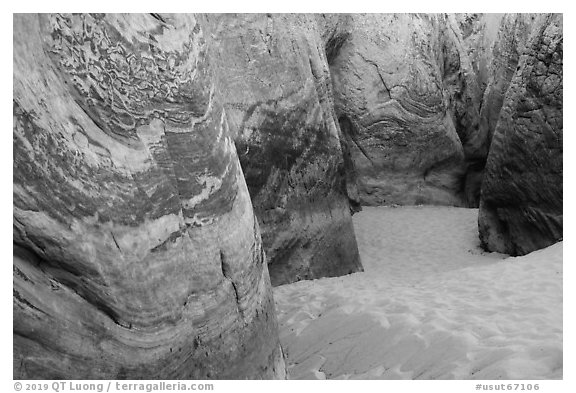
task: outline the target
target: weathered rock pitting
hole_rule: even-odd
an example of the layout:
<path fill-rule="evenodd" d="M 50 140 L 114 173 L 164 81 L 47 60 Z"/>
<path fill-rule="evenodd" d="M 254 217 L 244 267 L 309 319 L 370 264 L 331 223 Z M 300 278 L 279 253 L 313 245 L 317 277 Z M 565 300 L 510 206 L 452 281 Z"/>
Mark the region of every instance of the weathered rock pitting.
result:
<path fill-rule="evenodd" d="M 251 15 L 210 15 L 214 52 L 218 61 L 219 91 L 228 114 L 238 153 L 262 232 L 263 243 L 269 262 L 270 277 L 274 286 L 300 280 L 342 275 L 362 270 L 351 219 L 348 193 L 353 196 L 353 182 L 347 183 L 337 121 L 334 113 L 329 71 L 319 30 L 314 16 L 298 14 Z"/>
<path fill-rule="evenodd" d="M 560 240 L 563 235 L 563 102 L 563 36 L 562 27 L 563 19 L 561 14 L 541 15 L 537 20 L 506 94 L 489 153 L 482 189 L 479 216 L 479 229 L 481 242 L 486 249 L 515 255 L 522 255 L 550 245 Z"/>
<path fill-rule="evenodd" d="M 187 15 L 18 15 L 14 16 L 14 125 L 13 134 L 14 228 L 13 362 L 15 379 L 144 379 L 283 378 L 285 372 L 270 284 L 259 231 L 223 109 L 214 93 L 214 80 L 203 32 L 204 18 Z"/>

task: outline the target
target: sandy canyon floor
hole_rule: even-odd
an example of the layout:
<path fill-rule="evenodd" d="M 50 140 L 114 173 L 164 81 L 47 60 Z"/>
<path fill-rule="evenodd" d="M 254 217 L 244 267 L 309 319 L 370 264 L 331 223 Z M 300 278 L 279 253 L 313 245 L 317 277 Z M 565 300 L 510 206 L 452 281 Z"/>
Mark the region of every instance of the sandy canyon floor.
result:
<path fill-rule="evenodd" d="M 355 229 L 365 272 L 339 277 L 300 282 L 275 288 L 274 294 L 279 318 L 281 339 L 287 358 L 290 379 L 562 379 L 562 242 L 519 258 L 480 250 L 477 232 L 477 210 L 445 207 L 366 207 L 354 217 Z"/>

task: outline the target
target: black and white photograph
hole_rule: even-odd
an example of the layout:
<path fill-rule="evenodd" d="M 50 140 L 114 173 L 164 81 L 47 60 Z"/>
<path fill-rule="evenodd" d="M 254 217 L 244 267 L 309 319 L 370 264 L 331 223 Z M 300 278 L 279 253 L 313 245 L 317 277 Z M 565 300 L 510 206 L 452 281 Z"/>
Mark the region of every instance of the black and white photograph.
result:
<path fill-rule="evenodd" d="M 189 381 L 238 380 L 471 380 L 467 391 L 497 390 L 500 382 L 520 381 L 516 390 L 546 391 L 537 382 L 563 379 L 563 13 L 272 12 L 198 13 L 190 3 L 190 13 L 13 13 L 12 51 L 13 275 L 11 379 L 7 386 L 16 390 L 46 390 L 30 380 L 63 381 L 61 391 L 97 391 L 83 380 L 165 380 L 158 390 L 188 390 Z M 483 10 L 481 2 L 464 8 Z"/>

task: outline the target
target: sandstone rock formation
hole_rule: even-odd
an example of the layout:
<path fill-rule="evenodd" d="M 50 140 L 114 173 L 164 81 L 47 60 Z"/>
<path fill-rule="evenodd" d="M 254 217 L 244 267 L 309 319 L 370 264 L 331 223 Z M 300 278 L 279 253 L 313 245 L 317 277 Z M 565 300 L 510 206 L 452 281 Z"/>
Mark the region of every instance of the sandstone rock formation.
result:
<path fill-rule="evenodd" d="M 462 43 L 467 57 L 473 69 L 477 84 L 482 94 L 487 86 L 490 75 L 490 67 L 493 53 L 492 48 L 497 37 L 502 18 L 505 14 L 493 13 L 458 13 L 453 16 L 457 22 L 457 25 L 460 31 Z"/>
<path fill-rule="evenodd" d="M 481 242 L 486 249 L 516 255 L 521 255 L 549 245 L 561 239 L 563 235 L 563 144 L 562 98 L 563 94 L 563 47 L 562 14 L 541 15 L 534 24 L 533 32 L 520 59 L 517 72 L 513 76 L 506 94 L 489 153 L 482 189 L 479 216 L 479 229 Z"/>
<path fill-rule="evenodd" d="M 282 378 L 285 372 L 266 263 L 248 193 L 222 107 L 217 98 L 203 30 L 203 17 L 148 15 L 25 15 L 14 15 L 14 125 L 13 134 L 14 228 L 14 294 L 14 379 L 53 379 L 131 379 Z"/>
<path fill-rule="evenodd" d="M 210 15 L 212 43 L 218 63 L 219 91 L 230 120 L 230 126 L 262 233 L 263 244 L 267 254 L 272 285 L 279 285 L 303 279 L 342 275 L 362 270 L 352 223 L 348 196 L 354 197 L 354 181 L 347 181 L 337 121 L 334 111 L 329 71 L 320 32 L 314 16 L 299 14 L 279 14 Z"/>
<path fill-rule="evenodd" d="M 440 60 L 443 65 L 443 83 L 449 98 L 449 111 L 452 116 L 456 131 L 462 144 L 466 163 L 466 177 L 463 183 L 466 205 L 477 208 L 479 199 L 481 180 L 489 144 L 488 135 L 480 132 L 480 110 L 482 94 L 477 75 L 468 53 L 469 49 L 464 40 L 465 33 L 461 31 L 456 16 L 451 14 L 443 16 L 442 56 Z"/>
<path fill-rule="evenodd" d="M 14 378 L 87 378 L 128 379 L 285 378 L 285 369 L 270 286 L 301 280 L 362 271 L 350 213 L 362 204 L 434 204 L 479 206 L 480 237 L 486 249 L 520 255 L 562 239 L 562 16 L 507 15 L 490 17 L 467 14 L 275 15 L 46 15 L 14 15 L 14 97 L 13 104 Z M 487 155 L 486 173 L 479 198 L 481 180 Z"/>
<path fill-rule="evenodd" d="M 536 15 L 532 14 L 505 14 L 501 20 L 496 39 L 492 48 L 491 62 L 488 73 L 488 84 L 484 93 L 482 107 L 480 115 L 480 132 L 488 137 L 488 141 L 491 141 L 496 127 L 506 92 L 513 76 L 517 70 L 518 62 L 534 23 Z"/>
<path fill-rule="evenodd" d="M 342 131 L 349 145 L 357 174 L 361 203 L 366 205 L 430 203 L 461 206 L 465 204 L 463 189 L 466 166 L 463 147 L 454 124 L 454 119 L 464 119 L 467 111 L 452 117 L 448 91 L 444 84 L 445 74 L 449 71 L 443 60 L 445 22 L 442 15 L 386 14 L 354 15 L 346 23 L 350 27 L 347 35 L 340 30 L 328 30 L 325 34 L 330 61 L 336 109 Z M 456 73 L 460 71 L 459 53 L 455 53 L 458 58 Z"/>
<path fill-rule="evenodd" d="M 447 14 L 446 19 L 446 27 L 447 38 L 444 42 L 446 46 L 444 60 L 446 71 L 444 82 L 449 92 L 452 112 L 456 129 L 463 144 L 467 167 L 464 187 L 468 206 L 478 207 L 482 180 L 489 148 L 505 94 L 509 83 L 516 69 L 519 55 L 527 39 L 534 16 L 533 14 Z"/>

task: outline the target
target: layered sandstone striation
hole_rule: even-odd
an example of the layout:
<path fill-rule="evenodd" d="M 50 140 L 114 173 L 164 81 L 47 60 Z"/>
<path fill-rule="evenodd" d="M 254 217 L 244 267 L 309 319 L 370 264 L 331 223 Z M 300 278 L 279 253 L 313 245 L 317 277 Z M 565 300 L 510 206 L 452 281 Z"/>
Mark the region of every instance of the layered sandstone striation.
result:
<path fill-rule="evenodd" d="M 449 65 L 445 65 L 442 57 L 445 50 L 445 22 L 442 15 L 386 14 L 348 15 L 348 33 L 326 29 L 327 52 L 332 53 L 330 63 L 337 115 L 354 163 L 361 203 L 366 205 L 430 203 L 461 206 L 465 204 L 463 185 L 466 170 L 465 153 L 455 126 L 448 89 L 444 84 Z M 333 55 L 334 42 L 338 44 L 338 51 Z M 458 120 L 464 115 L 457 114 Z"/>
<path fill-rule="evenodd" d="M 219 92 L 229 117 L 229 121 L 256 215 L 259 221 L 273 286 L 300 280 L 342 275 L 362 270 L 351 218 L 349 198 L 354 199 L 354 179 L 347 176 L 337 120 L 334 110 L 328 65 L 321 34 L 314 16 L 298 14 L 210 15 L 212 43 L 218 66 Z M 336 23 L 330 26 L 336 31 L 342 28 Z"/>
<path fill-rule="evenodd" d="M 14 66 L 13 193 L 14 287 L 13 291 L 14 369 L 15 379 L 142 379 L 283 378 L 285 371 L 267 268 L 258 227 L 222 105 L 218 102 L 203 30 L 204 19 L 186 15 L 25 15 L 14 15 Z"/>
<path fill-rule="evenodd" d="M 561 14 L 549 14 L 538 17 L 534 24 L 533 30 L 505 96 L 489 153 L 482 190 L 479 217 L 479 229 L 481 242 L 486 249 L 516 255 L 522 255 L 560 241 L 563 235 L 563 144 L 562 96 L 563 92 L 563 39 Z"/>
<path fill-rule="evenodd" d="M 363 205 L 432 204 L 479 207 L 479 233 L 485 249 L 519 256 L 562 239 L 562 16 L 450 14 L 202 15 L 135 14 L 125 15 L 41 15 L 14 15 L 14 78 L 13 103 L 14 379 L 134 379 L 285 378 L 285 370 L 270 285 L 362 271 L 350 213 Z"/>
<path fill-rule="evenodd" d="M 516 67 L 517 55 L 526 39 L 533 18 L 532 14 L 380 14 L 356 15 L 326 15 L 318 19 L 321 27 L 333 81 L 336 110 L 345 142 L 351 155 L 352 169 L 348 169 L 349 178 L 356 178 L 361 204 L 371 205 L 392 204 L 439 204 L 475 207 L 479 205 L 481 185 L 494 127 L 511 76 L 508 70 Z"/>

